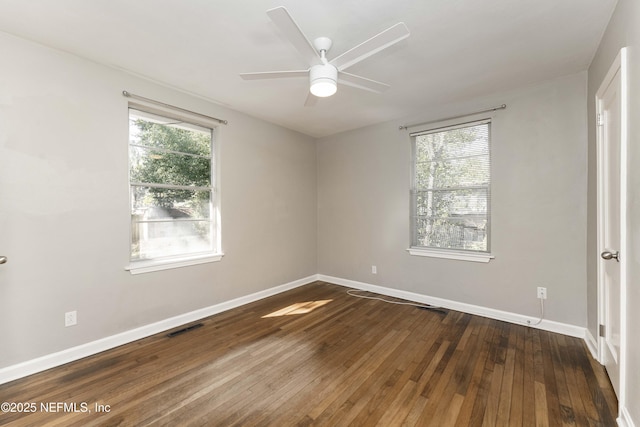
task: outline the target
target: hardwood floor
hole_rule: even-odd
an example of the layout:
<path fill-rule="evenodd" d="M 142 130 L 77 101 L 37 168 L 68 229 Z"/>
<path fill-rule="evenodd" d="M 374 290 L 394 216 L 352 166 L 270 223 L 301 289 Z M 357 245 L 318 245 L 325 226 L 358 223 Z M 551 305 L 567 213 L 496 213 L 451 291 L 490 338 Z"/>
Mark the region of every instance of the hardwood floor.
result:
<path fill-rule="evenodd" d="M 0 412 L 0 425 L 33 426 L 143 426 L 147 425 L 268 426 L 378 426 L 616 426 L 617 401 L 603 367 L 592 359 L 582 340 L 453 311 L 438 312 L 348 296 L 344 287 L 318 282 L 202 320 L 203 326 L 172 337 L 157 335 L 82 360 L 0 386 L 0 402 L 35 405 L 33 413 Z"/>

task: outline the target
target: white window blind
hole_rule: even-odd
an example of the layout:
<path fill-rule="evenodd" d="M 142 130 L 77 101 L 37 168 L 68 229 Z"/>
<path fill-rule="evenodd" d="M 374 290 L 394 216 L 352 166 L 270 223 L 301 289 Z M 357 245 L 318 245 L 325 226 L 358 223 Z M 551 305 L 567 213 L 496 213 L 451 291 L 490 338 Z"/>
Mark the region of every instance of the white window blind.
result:
<path fill-rule="evenodd" d="M 412 247 L 444 250 L 489 253 L 490 246 L 490 120 L 485 120 L 411 134 L 413 149 L 413 179 L 411 193 Z"/>

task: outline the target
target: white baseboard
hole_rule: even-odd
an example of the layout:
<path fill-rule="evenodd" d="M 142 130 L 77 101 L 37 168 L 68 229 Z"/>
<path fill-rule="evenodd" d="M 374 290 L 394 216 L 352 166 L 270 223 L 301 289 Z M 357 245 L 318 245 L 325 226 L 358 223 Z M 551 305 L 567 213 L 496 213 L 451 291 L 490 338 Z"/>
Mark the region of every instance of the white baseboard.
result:
<path fill-rule="evenodd" d="M 591 333 L 588 328 L 585 328 L 585 342 L 592 356 L 596 361 L 601 361 L 599 360 L 598 351 L 598 344 L 597 340 Z"/>
<path fill-rule="evenodd" d="M 616 420 L 619 427 L 635 427 L 636 425 L 632 419 L 630 414 L 628 411 L 627 407 L 621 407 L 620 410 L 620 415 L 618 419 Z"/>
<path fill-rule="evenodd" d="M 5 383 L 95 354 L 144 338 L 238 307 L 318 280 L 316 275 L 307 277 L 245 296 L 183 314 L 91 342 L 0 369 L 0 384 Z"/>
<path fill-rule="evenodd" d="M 441 307 L 503 321 L 532 327 L 584 339 L 592 353 L 595 340 L 586 328 L 552 321 L 544 320 L 537 326 L 528 325 L 526 321 L 538 321 L 527 316 L 420 294 L 321 274 L 317 274 L 245 296 L 190 312 L 94 341 L 0 369 L 0 384 L 5 383 L 89 356 L 159 333 L 277 294 L 319 280 L 344 286 L 417 302 Z"/>
<path fill-rule="evenodd" d="M 585 339 L 586 328 L 582 327 L 548 320 L 544 320 L 538 325 L 529 325 L 527 321 L 536 322 L 538 319 L 514 313 L 484 307 L 420 294 L 351 280 L 319 274 L 318 280 L 389 296 L 408 300 L 472 314 L 489 318 L 532 327 L 539 329 L 579 338 Z"/>

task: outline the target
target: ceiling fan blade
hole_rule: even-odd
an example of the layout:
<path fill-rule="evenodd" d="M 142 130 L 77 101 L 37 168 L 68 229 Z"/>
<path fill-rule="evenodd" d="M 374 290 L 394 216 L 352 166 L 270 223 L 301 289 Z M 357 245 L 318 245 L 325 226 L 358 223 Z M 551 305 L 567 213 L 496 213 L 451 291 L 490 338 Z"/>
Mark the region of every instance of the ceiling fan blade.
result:
<path fill-rule="evenodd" d="M 285 8 L 281 6 L 266 11 L 271 19 L 287 37 L 294 46 L 303 56 L 309 64 L 313 65 L 321 63 L 320 56 L 319 54 L 294 20 Z"/>
<path fill-rule="evenodd" d="M 341 71 L 361 61 L 386 48 L 402 40 L 407 38 L 410 34 L 406 25 L 402 22 L 393 26 L 360 44 L 348 51 L 330 61 L 330 63 Z"/>
<path fill-rule="evenodd" d="M 381 93 L 391 87 L 384 83 L 369 79 L 359 76 L 344 72 L 340 72 L 338 76 L 338 82 L 345 85 L 369 91 L 376 93 Z"/>
<path fill-rule="evenodd" d="M 245 80 L 271 79 L 280 78 L 284 78 L 307 77 L 308 79 L 309 74 L 309 70 L 297 70 L 293 71 L 283 71 L 265 72 L 243 73 L 240 74 L 240 77 Z"/>
<path fill-rule="evenodd" d="M 304 105 L 306 107 L 312 107 L 316 105 L 318 99 L 319 98 L 309 92 L 305 102 Z"/>

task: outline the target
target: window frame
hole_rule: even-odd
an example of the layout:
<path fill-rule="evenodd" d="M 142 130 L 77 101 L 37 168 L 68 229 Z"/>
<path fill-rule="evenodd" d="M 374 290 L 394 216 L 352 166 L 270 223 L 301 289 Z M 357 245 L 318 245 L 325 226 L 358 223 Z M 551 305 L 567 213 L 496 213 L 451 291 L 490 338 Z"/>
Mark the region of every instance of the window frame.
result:
<path fill-rule="evenodd" d="M 486 263 L 495 258 L 491 251 L 492 224 L 491 205 L 492 194 L 491 190 L 492 160 L 493 121 L 491 117 L 469 117 L 467 121 L 454 121 L 441 122 L 429 127 L 410 133 L 411 155 L 410 188 L 409 194 L 410 200 L 410 245 L 407 250 L 410 255 L 428 257 L 476 262 Z M 487 250 L 483 251 L 459 249 L 455 248 L 444 248 L 421 246 L 414 246 L 416 231 L 417 206 L 415 202 L 415 193 L 417 189 L 417 168 L 416 164 L 417 158 L 416 138 L 421 135 L 474 126 L 488 123 L 488 143 L 489 177 L 487 204 L 487 224 L 486 228 L 487 244 Z"/>
<path fill-rule="evenodd" d="M 220 128 L 219 124 L 196 115 L 192 115 L 166 107 L 152 106 L 143 102 L 128 102 L 127 107 L 127 161 L 128 209 L 129 237 L 128 253 L 129 263 L 124 268 L 132 274 L 138 274 L 170 269 L 220 261 L 224 255 L 221 248 L 220 196 L 219 179 L 219 150 Z M 178 120 L 211 130 L 210 208 L 210 230 L 213 247 L 211 251 L 188 254 L 172 255 L 154 258 L 137 260 L 132 259 L 133 227 L 131 205 L 132 190 L 131 169 L 131 142 L 129 131 L 131 116 L 131 110 L 135 110 L 169 119 Z"/>

